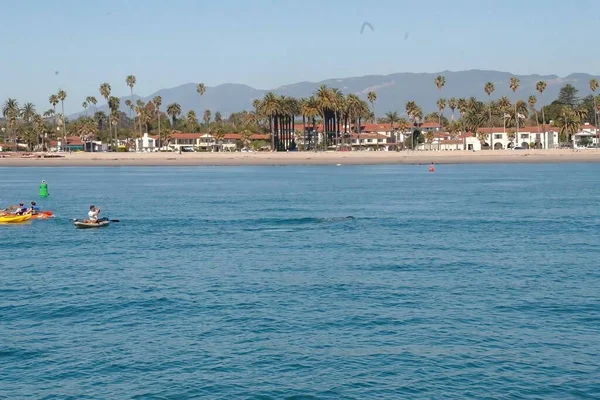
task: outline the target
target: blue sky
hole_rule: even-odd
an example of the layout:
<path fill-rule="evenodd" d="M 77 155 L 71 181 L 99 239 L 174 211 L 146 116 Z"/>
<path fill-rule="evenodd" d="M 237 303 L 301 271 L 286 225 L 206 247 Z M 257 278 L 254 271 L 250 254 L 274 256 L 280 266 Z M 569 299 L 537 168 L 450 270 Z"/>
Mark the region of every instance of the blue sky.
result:
<path fill-rule="evenodd" d="M 68 0 L 46 1 L 32 0 L 3 3 L 0 24 L 2 60 L 0 64 L 0 100 L 15 96 L 21 103 L 33 101 L 41 112 L 50 108 L 46 98 L 60 87 L 67 91 L 66 113 L 76 112 L 87 95 L 99 97 L 98 88 L 101 82 L 111 82 L 114 96 L 129 94 L 124 79 L 129 73 L 137 76 L 135 92 L 145 96 L 158 90 L 191 82 L 204 82 L 208 87 L 228 82 L 243 83 L 263 90 L 300 81 L 315 81 L 332 78 L 401 72 L 435 72 L 447 70 L 492 69 L 522 74 L 536 73 L 566 75 L 573 72 L 600 73 L 600 58 L 590 52 L 597 41 L 590 38 L 600 23 L 599 6 L 593 0 L 579 0 L 570 2 L 498 0 L 409 1 L 399 0 L 305 0 L 301 1 L 179 0 L 108 0 L 92 2 Z M 366 21 L 373 25 L 374 31 L 367 29 L 360 35 L 361 24 Z"/>

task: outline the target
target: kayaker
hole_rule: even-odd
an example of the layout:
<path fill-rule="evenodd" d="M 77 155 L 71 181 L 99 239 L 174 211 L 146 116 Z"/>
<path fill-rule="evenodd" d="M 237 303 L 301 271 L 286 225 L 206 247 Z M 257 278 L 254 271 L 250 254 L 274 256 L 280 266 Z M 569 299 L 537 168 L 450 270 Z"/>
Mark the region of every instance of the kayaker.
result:
<path fill-rule="evenodd" d="M 15 215 L 23 215 L 27 210 L 23 203 L 19 203 L 19 205 L 16 210 Z"/>
<path fill-rule="evenodd" d="M 40 209 L 37 205 L 35 201 L 32 201 L 31 204 L 31 206 L 28 211 L 30 213 L 33 215 L 37 215 L 39 213 Z"/>
<path fill-rule="evenodd" d="M 88 213 L 88 221 L 86 222 L 98 222 L 98 214 L 100 213 L 101 209 L 95 209 L 97 208 L 93 205 L 90 206 L 90 210 Z"/>

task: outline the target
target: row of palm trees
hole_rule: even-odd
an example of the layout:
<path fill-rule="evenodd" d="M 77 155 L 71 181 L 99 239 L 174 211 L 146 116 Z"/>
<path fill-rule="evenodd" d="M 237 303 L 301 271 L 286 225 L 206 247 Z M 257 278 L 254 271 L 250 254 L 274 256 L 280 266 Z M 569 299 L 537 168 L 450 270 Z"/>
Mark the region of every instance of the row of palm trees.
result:
<path fill-rule="evenodd" d="M 482 89 L 488 97 L 487 112 L 488 110 L 487 122 L 492 128 L 494 120 L 492 113 L 497 116 L 501 114 L 503 125 L 515 128 L 515 139 L 519 142 L 519 128 L 528 115 L 530 109 L 535 115 L 535 121 L 540 131 L 540 123 L 537 113 L 537 96 L 529 95 L 527 102 L 518 99 L 511 107 L 511 102 L 504 96 L 494 102 L 491 97 L 496 88 L 493 82 L 487 82 Z M 468 100 L 451 98 L 447 100 L 441 97 L 437 101 L 440 125 L 447 104 L 451 110 L 454 118 L 454 111 L 457 107 L 461 116 L 465 116 L 471 132 L 476 132 L 485 122 L 482 116 L 482 103 L 472 98 Z M 581 121 L 587 116 L 587 110 L 582 107 L 575 108 L 571 107 L 563 107 L 560 114 L 555 123 L 563 136 L 575 134 L 579 130 Z M 595 94 L 600 85 L 596 79 L 591 79 L 588 84 L 593 96 L 595 125 L 597 127 L 600 103 Z M 508 83 L 510 89 L 515 95 L 521 85 L 518 77 L 511 77 Z M 536 90 L 541 99 L 547 87 L 547 81 L 540 80 L 536 84 Z M 434 78 L 434 84 L 440 93 L 445 84 L 445 79 L 442 75 Z M 546 118 L 544 114 L 544 107 L 541 106 L 542 116 L 541 126 L 546 127 Z M 490 134 L 490 145 L 493 149 L 493 138 Z"/>
<path fill-rule="evenodd" d="M 318 140 L 317 129 L 317 118 L 319 117 L 323 126 L 321 146 L 326 147 L 333 143 L 337 146 L 341 145 L 349 137 L 344 127 L 354 124 L 359 127 L 361 122 L 374 118 L 374 114 L 370 111 L 368 104 L 355 94 L 344 95 L 340 90 L 321 85 L 312 97 L 297 99 L 285 96 L 279 96 L 271 92 L 265 94 L 262 99 L 255 99 L 252 104 L 254 108 L 253 118 L 259 123 L 264 119 L 268 124 L 268 130 L 271 134 L 271 144 L 272 148 L 280 151 L 293 149 L 296 145 L 295 139 L 297 135 L 294 127 L 297 116 L 302 118 L 303 132 L 308 133 L 309 140 L 315 145 Z M 369 99 L 373 105 L 376 98 L 375 93 L 369 93 Z"/>
<path fill-rule="evenodd" d="M 27 141 L 33 148 L 38 147 L 46 148 L 46 142 L 39 143 L 41 138 L 61 138 L 66 146 L 66 139 L 69 134 L 75 134 L 82 137 L 95 137 L 101 131 L 108 131 L 108 138 L 114 138 L 116 144 L 119 125 L 124 122 L 120 110 L 120 99 L 112 94 L 111 83 L 105 82 L 99 86 L 99 95 L 106 100 L 109 110 L 108 114 L 96 110 L 97 100 L 95 96 L 87 96 L 81 105 L 86 114 L 70 124 L 67 120 L 64 109 L 67 92 L 60 88 L 57 93 L 50 96 L 48 100 L 52 108 L 43 113 L 43 117 L 35 111 L 35 106 L 31 103 L 27 103 L 21 108 L 16 99 L 10 98 L 5 101 L 2 107 L 2 114 L 6 121 L 6 126 L 2 129 L 5 143 L 9 137 L 18 149 L 19 136 L 26 136 Z M 158 119 L 158 133 L 161 138 L 161 115 L 162 97 L 157 95 L 148 104 L 139 99 L 134 103 L 134 89 L 138 79 L 133 75 L 128 75 L 124 81 L 130 90 L 130 99 L 124 101 L 129 110 L 129 120 L 133 122 L 132 131 L 140 135 L 153 119 Z M 181 106 L 177 102 L 167 105 L 166 112 L 172 120 L 174 125 L 176 120 L 182 112 Z M 199 83 L 196 90 L 201 97 L 207 89 L 203 83 Z M 194 119 L 196 114 L 192 111 L 188 113 L 188 120 Z M 44 123 L 44 118 L 51 121 L 52 129 Z M 92 116 L 88 116 L 88 110 L 91 106 L 93 110 Z M 205 120 L 210 118 L 210 110 L 204 116 Z M 61 112 L 57 114 L 56 107 L 60 104 Z M 31 137 L 38 138 L 32 141 Z"/>
<path fill-rule="evenodd" d="M 241 113 L 244 126 L 265 126 L 265 130 L 271 133 L 271 146 L 277 150 L 287 150 L 294 147 L 296 134 L 294 127 L 297 116 L 302 118 L 303 130 L 312 139 L 318 139 L 316 129 L 318 117 L 323 125 L 321 144 L 326 147 L 332 144 L 339 146 L 348 136 L 348 126 L 361 126 L 362 121 L 375 120 L 376 92 L 369 92 L 366 97 L 371 106 L 355 94 L 344 95 L 340 90 L 321 85 L 311 97 L 299 99 L 268 93 L 262 98 L 253 101 L 254 112 Z M 423 116 L 423 110 L 413 101 L 406 102 L 405 111 L 406 118 L 401 118 L 397 111 L 388 112 L 381 121 L 391 124 L 392 130 L 405 131 L 435 117 L 438 123 L 449 131 L 475 132 L 484 125 L 493 126 L 500 122 L 506 128 L 514 128 L 517 141 L 519 128 L 530 114 L 534 113 L 536 123 L 540 126 L 537 108 L 537 97 L 531 94 L 526 101 L 518 100 L 513 103 L 505 96 L 492 101 L 492 95 L 496 89 L 494 83 L 488 81 L 482 89 L 488 98 L 487 104 L 475 98 L 438 98 L 437 103 L 437 115 Z M 120 99 L 112 94 L 111 83 L 105 82 L 99 86 L 99 95 L 104 98 L 109 108 L 108 115 L 96 110 L 97 100 L 95 96 L 87 96 L 82 104 L 86 115 L 68 125 L 64 110 L 67 93 L 62 88 L 48 98 L 52 108 L 43 113 L 44 117 L 51 119 L 55 128 L 46 133 L 42 117 L 38 115 L 33 104 L 27 103 L 21 108 L 15 99 L 10 98 L 3 104 L 2 113 L 6 120 L 5 136 L 9 135 L 16 140 L 19 123 L 24 127 L 28 137 L 38 137 L 33 143 L 40 144 L 40 139 L 55 131 L 66 140 L 68 130 L 83 137 L 93 137 L 103 131 L 108 131 L 108 136 L 116 141 L 119 125 L 125 124 L 120 108 Z M 138 79 L 133 75 L 128 75 L 125 82 L 130 91 L 130 98 L 124 101 L 129 110 L 129 121 L 136 136 L 148 131 L 152 122 L 157 120 L 159 139 L 163 138 L 161 130 L 162 99 L 159 95 L 146 103 L 139 99 L 134 103 L 134 89 Z M 565 107 L 554 122 L 566 134 L 574 134 L 579 128 L 579 122 L 585 117 L 586 109 Z M 177 127 L 182 111 L 181 105 L 176 103 L 167 104 L 165 112 L 170 117 L 171 127 Z M 599 86 L 597 79 L 592 79 L 588 84 L 594 96 L 595 121 L 597 125 L 600 102 L 594 95 Z M 198 126 L 196 111 L 190 110 L 183 121 L 185 126 L 192 129 Z M 446 83 L 445 76 L 439 75 L 434 80 L 435 87 L 441 95 Z M 516 94 L 521 84 L 517 77 L 512 77 L 508 84 L 511 91 Z M 544 80 L 536 83 L 536 90 L 541 98 L 548 85 Z M 202 117 L 206 128 L 210 130 L 211 111 L 206 109 Z M 196 88 L 198 95 L 203 96 L 206 90 L 204 83 L 199 83 Z M 444 114 L 447 107 L 452 113 L 451 121 L 446 120 Z M 541 106 L 541 125 L 546 126 L 546 117 Z M 216 122 L 222 120 L 218 111 L 215 115 Z M 455 110 L 459 110 L 459 119 L 455 122 Z M 88 110 L 92 106 L 93 117 L 88 116 Z M 61 107 L 61 114 L 55 111 L 59 103 Z M 489 144 L 493 149 L 493 137 Z"/>

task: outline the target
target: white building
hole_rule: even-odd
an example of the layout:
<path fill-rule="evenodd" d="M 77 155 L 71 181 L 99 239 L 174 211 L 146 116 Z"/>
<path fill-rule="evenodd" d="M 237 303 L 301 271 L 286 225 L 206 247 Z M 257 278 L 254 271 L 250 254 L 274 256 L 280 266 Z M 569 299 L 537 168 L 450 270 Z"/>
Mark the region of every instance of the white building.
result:
<path fill-rule="evenodd" d="M 557 148 L 559 141 L 558 132 L 557 128 L 547 125 L 529 126 L 520 127 L 517 133 L 515 128 L 494 127 L 490 128 L 484 127 L 478 129 L 478 133 L 487 135 L 486 145 L 482 146 L 483 149 L 492 148 L 495 150 L 509 149 L 517 147 L 528 149 L 530 148 L 547 149 Z"/>
<path fill-rule="evenodd" d="M 573 147 L 576 148 L 581 148 L 594 147 L 598 145 L 599 141 L 599 136 L 600 132 L 598 130 L 595 126 L 588 123 L 585 123 L 577 134 L 573 135 L 572 139 Z"/>
<path fill-rule="evenodd" d="M 135 139 L 135 144 L 136 152 L 153 152 L 158 151 L 157 144 L 158 137 L 148 135 L 148 133 L 144 133 L 142 137 Z"/>
<path fill-rule="evenodd" d="M 390 145 L 396 145 L 390 139 L 389 137 L 383 134 L 373 133 L 364 133 L 358 134 L 354 133 L 350 134 L 351 144 L 352 148 L 356 150 L 360 149 L 383 150 L 389 150 Z"/>

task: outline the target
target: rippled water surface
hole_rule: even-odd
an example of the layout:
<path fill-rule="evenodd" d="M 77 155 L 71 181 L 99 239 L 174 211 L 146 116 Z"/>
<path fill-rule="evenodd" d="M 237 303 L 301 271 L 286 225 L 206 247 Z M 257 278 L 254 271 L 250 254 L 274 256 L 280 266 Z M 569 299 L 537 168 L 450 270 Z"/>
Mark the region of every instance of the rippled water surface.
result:
<path fill-rule="evenodd" d="M 598 398 L 600 394 L 600 164 L 536 165 L 497 165 L 441 166 L 431 175 L 425 166 L 122 168 L 0 168 L 0 206 L 35 199 L 40 180 L 48 180 L 51 196 L 37 202 L 58 214 L 56 219 L 0 228 L 0 398 L 12 399 L 289 398 L 349 399 L 432 398 Z M 102 207 L 104 215 L 121 221 L 99 230 L 76 230 L 68 219 L 84 217 L 91 202 Z"/>

